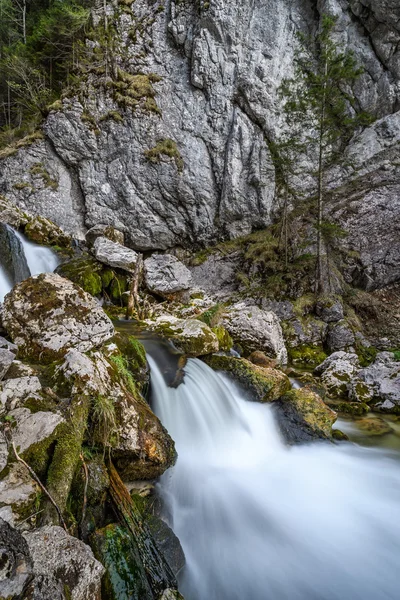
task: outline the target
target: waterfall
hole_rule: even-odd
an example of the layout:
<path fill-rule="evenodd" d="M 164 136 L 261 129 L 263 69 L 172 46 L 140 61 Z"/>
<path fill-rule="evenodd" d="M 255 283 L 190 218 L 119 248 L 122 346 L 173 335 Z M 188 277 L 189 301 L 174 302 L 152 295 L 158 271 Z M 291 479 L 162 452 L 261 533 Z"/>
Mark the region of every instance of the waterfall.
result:
<path fill-rule="evenodd" d="M 25 237 L 8 225 L 0 223 L 0 302 L 2 302 L 5 296 L 12 288 L 17 283 L 31 276 L 46 272 L 53 272 L 59 263 L 57 255 L 50 249 L 28 241 Z"/>
<path fill-rule="evenodd" d="M 398 598 L 398 574 L 400 570 L 400 455 L 358 447 L 354 444 L 315 444 L 287 447 L 280 438 L 271 406 L 247 401 L 237 387 L 224 375 L 214 372 L 199 360 L 189 359 L 184 382 L 176 390 L 168 387 L 155 361 L 150 357 L 153 408 L 176 442 L 178 457 L 176 465 L 164 474 L 158 486 L 166 507 L 166 516 L 181 542 L 187 561 L 180 578 L 180 589 L 186 600 L 394 600 Z"/>

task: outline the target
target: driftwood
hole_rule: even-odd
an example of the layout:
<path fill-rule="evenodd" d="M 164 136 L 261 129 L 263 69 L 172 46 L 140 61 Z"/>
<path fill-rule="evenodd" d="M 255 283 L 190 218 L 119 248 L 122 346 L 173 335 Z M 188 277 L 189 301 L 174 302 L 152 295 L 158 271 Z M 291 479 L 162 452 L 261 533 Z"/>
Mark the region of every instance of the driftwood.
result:
<path fill-rule="evenodd" d="M 129 531 L 135 544 L 136 544 L 148 581 L 153 593 L 158 597 L 165 589 L 177 589 L 177 582 L 170 568 L 163 555 L 158 549 L 139 511 L 132 500 L 128 491 L 110 460 L 109 467 L 110 486 L 109 490 L 115 511 L 121 521 Z"/>

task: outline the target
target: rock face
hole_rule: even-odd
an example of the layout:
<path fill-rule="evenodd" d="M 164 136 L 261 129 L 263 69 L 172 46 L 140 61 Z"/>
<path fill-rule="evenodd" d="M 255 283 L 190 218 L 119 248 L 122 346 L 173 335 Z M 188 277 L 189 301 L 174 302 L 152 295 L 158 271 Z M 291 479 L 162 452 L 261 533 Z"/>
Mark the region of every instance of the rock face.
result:
<path fill-rule="evenodd" d="M 377 407 L 383 410 L 390 411 L 400 406 L 400 362 L 395 361 L 392 353 L 388 352 L 383 352 L 378 354 L 374 363 L 361 371 L 360 376 L 362 380 L 370 391 L 372 397 L 379 399 Z"/>
<path fill-rule="evenodd" d="M 15 356 L 12 352 L 7 349 L 0 348 L 0 381 L 3 379 L 12 363 L 14 360 Z"/>
<path fill-rule="evenodd" d="M 112 241 L 105 237 L 98 237 L 93 244 L 93 252 L 97 260 L 109 266 L 119 268 L 132 273 L 134 272 L 138 256 L 136 252 L 125 247 L 118 243 Z"/>
<path fill-rule="evenodd" d="M 100 345 L 113 336 L 114 330 L 111 322 L 93 298 L 71 282 L 55 274 L 44 274 L 31 278 L 19 284 L 7 295 L 2 310 L 3 325 L 19 348 L 20 356 L 38 359 L 49 362 L 64 355 L 67 349 L 73 346 L 83 352 Z"/>
<path fill-rule="evenodd" d="M 62 111 L 51 111 L 44 126 L 45 137 L 2 161 L 0 191 L 23 208 L 30 206 L 77 235 L 100 222 L 125 232 L 128 244 L 138 249 L 167 249 L 176 245 L 207 244 L 218 239 L 241 235 L 268 224 L 275 206 L 275 171 L 268 143 L 275 140 L 283 122 L 277 89 L 281 81 L 292 73 L 297 32 L 315 32 L 322 14 L 337 15 L 336 38 L 353 52 L 365 70 L 355 89 L 359 105 L 372 111 L 380 120 L 351 142 L 348 153 L 358 163 L 331 177 L 337 196 L 331 206 L 334 219 L 350 231 L 349 244 L 361 257 L 354 275 L 370 286 L 382 285 L 399 276 L 399 246 L 395 235 L 399 225 L 399 112 L 399 7 L 395 0 L 322 0 L 316 4 L 303 0 L 254 3 L 249 0 L 213 0 L 199 4 L 172 0 L 160 11 L 144 0 L 139 0 L 115 17 L 114 57 L 123 80 L 140 54 L 140 72 L 152 77 L 146 80 L 154 110 L 127 110 L 113 100 L 112 95 L 88 82 L 85 107 L 75 99 L 65 99 Z M 128 32 L 137 24 L 152 21 L 133 41 Z M 47 177 L 36 167 L 40 163 L 46 171 Z M 117 111 L 119 119 L 110 118 Z M 84 116 L 90 111 L 90 121 Z"/>
<path fill-rule="evenodd" d="M 222 323 L 232 337 L 234 341 L 242 347 L 246 355 L 258 350 L 262 351 L 276 359 L 284 365 L 287 361 L 287 353 L 283 337 L 282 329 L 278 318 L 273 312 L 265 311 L 254 305 L 248 305 L 245 303 L 238 303 L 229 308 L 222 320 Z"/>
<path fill-rule="evenodd" d="M 175 257 L 171 255 L 166 254 L 164 255 L 154 255 L 144 261 L 145 279 L 146 286 L 149 291 L 168 299 L 172 298 L 189 289 L 191 285 L 191 274 L 184 264 Z"/>

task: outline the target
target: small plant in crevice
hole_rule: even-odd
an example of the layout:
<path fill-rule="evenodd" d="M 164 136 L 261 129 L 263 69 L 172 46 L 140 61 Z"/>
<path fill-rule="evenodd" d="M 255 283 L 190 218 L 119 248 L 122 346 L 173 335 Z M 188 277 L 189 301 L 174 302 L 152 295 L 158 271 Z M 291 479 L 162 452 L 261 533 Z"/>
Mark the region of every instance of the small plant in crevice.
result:
<path fill-rule="evenodd" d="M 91 417 L 93 425 L 93 436 L 95 441 L 101 443 L 105 452 L 106 450 L 111 448 L 115 443 L 118 437 L 118 431 L 115 407 L 113 399 L 109 396 L 99 395 L 92 398 L 92 404 Z"/>

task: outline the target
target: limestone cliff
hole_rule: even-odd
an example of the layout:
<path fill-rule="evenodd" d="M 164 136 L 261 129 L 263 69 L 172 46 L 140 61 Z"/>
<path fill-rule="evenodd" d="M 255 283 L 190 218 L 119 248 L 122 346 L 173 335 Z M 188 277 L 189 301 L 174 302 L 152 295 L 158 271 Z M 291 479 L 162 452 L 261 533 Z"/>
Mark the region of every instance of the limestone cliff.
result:
<path fill-rule="evenodd" d="M 269 147 L 282 126 L 277 90 L 282 78 L 291 75 L 297 31 L 312 33 L 318 26 L 321 14 L 333 14 L 338 17 L 336 36 L 354 53 L 365 71 L 357 84 L 356 94 L 360 106 L 373 112 L 379 120 L 352 142 L 348 150 L 353 166 L 332 176 L 333 195 L 330 210 L 336 219 L 352 233 L 346 244 L 361 257 L 349 277 L 369 287 L 381 286 L 400 278 L 400 248 L 397 234 L 400 224 L 400 8 L 398 0 L 214 0 L 135 0 L 108 3 L 108 17 L 114 28 L 112 70 L 108 77 L 89 76 L 77 95 L 68 97 L 49 114 L 43 126 L 44 138 L 13 152 L 0 163 L 0 192 L 19 205 L 49 217 L 77 237 L 96 223 L 111 224 L 125 232 L 129 246 L 144 250 L 209 244 L 221 238 L 234 237 L 270 224 L 277 202 L 274 168 Z M 100 21 L 103 3 L 99 3 L 94 18 Z M 132 90 L 127 103 L 126 88 Z"/>

